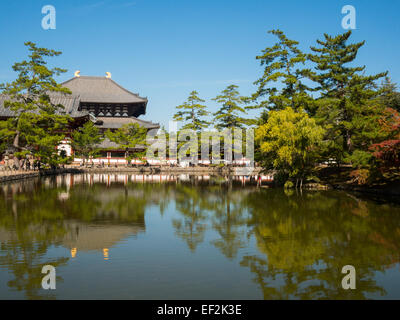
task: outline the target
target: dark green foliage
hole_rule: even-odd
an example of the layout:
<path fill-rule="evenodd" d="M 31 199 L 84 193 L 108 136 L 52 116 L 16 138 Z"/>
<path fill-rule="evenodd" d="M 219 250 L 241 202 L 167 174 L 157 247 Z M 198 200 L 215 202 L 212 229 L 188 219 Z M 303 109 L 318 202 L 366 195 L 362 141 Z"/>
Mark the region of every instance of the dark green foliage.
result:
<path fill-rule="evenodd" d="M 38 158 L 44 163 L 55 165 L 63 161 L 57 153 L 56 147 L 64 137 L 63 131 L 68 125 L 70 117 L 63 113 L 63 106 L 52 103 L 49 96 L 50 93 L 67 94 L 71 92 L 67 89 L 62 87 L 54 80 L 54 76 L 58 76 L 67 70 L 56 68 L 48 69 L 46 58 L 60 55 L 60 52 L 44 48 L 40 48 L 30 41 L 25 43 L 30 53 L 27 60 L 15 63 L 12 68 L 18 74 L 17 79 L 10 83 L 0 85 L 3 94 L 9 97 L 9 100 L 5 101 L 4 106 L 14 112 L 16 116 L 0 125 L 0 135 L 5 138 L 2 142 L 1 148 L 12 151 L 16 157 L 23 157 L 29 153 Z"/>
<path fill-rule="evenodd" d="M 366 165 L 368 161 L 368 147 L 379 138 L 380 129 L 378 120 L 384 110 L 383 106 L 375 104 L 371 101 L 379 95 L 375 81 L 380 78 L 386 76 L 386 72 L 370 76 L 364 75 L 365 66 L 349 66 L 357 57 L 358 50 L 363 46 L 365 42 L 353 43 L 347 43 L 352 31 L 334 37 L 324 34 L 325 41 L 317 40 L 319 47 L 310 47 L 314 53 L 307 56 L 315 65 L 315 71 L 310 73 L 310 78 L 319 84 L 318 89 L 320 96 L 316 101 L 317 109 L 315 115 L 319 123 L 323 125 L 326 130 L 326 139 L 330 142 L 326 151 L 326 156 L 334 159 L 338 162 L 347 162 Z"/>
<path fill-rule="evenodd" d="M 397 87 L 395 83 L 393 83 L 389 77 L 385 77 L 385 79 L 382 83 L 381 88 L 381 93 L 378 99 L 380 103 L 389 108 L 391 108 L 397 111 L 398 112 L 400 112 L 400 92 L 397 91 Z"/>
<path fill-rule="evenodd" d="M 94 125 L 92 121 L 88 121 L 90 122 L 85 123 L 83 127 L 78 129 L 72 133 L 72 142 L 71 144 L 76 156 L 82 157 L 87 160 L 90 157 L 97 157 L 99 150 L 98 146 L 103 139 L 101 134 L 98 128 Z"/>
<path fill-rule="evenodd" d="M 242 107 L 245 101 L 245 98 L 239 95 L 238 86 L 234 85 L 230 85 L 222 91 L 220 95 L 212 99 L 222 105 L 218 111 L 213 114 L 215 118 L 216 122 L 215 127 L 220 130 L 227 128 L 233 129 L 234 128 L 242 128 L 246 125 L 250 123 L 250 120 L 241 117 L 241 114 L 246 114 L 245 108 Z"/>
<path fill-rule="evenodd" d="M 180 110 L 174 115 L 173 119 L 177 121 L 184 121 L 185 123 L 182 129 L 189 129 L 199 131 L 204 128 L 208 127 L 210 123 L 202 118 L 205 117 L 210 113 L 206 110 L 206 106 L 201 104 L 204 100 L 198 97 L 198 91 L 192 91 L 189 96 L 186 102 L 181 105 L 177 106 L 176 109 Z"/>
<path fill-rule="evenodd" d="M 120 148 L 126 150 L 128 160 L 131 160 L 136 157 L 140 158 L 144 157 L 146 150 L 147 143 L 146 141 L 147 133 L 147 129 L 143 127 L 136 123 L 131 124 L 122 126 L 122 127 L 114 131 L 108 130 L 105 134 L 110 141 L 114 142 L 120 146 Z"/>
<path fill-rule="evenodd" d="M 310 102 L 310 98 L 306 91 L 311 90 L 305 85 L 304 80 L 310 71 L 304 66 L 308 56 L 298 48 L 298 42 L 287 38 L 281 30 L 271 30 L 270 33 L 278 37 L 278 41 L 272 47 L 268 47 L 262 51 L 262 55 L 256 57 L 264 68 L 263 76 L 255 82 L 258 87 L 256 93 L 252 95 L 252 100 L 256 101 L 266 97 L 266 99 L 261 101 L 254 107 L 261 108 L 265 108 L 268 110 L 281 110 L 287 107 L 307 109 L 307 107 Z M 276 83 L 281 83 L 281 89 L 277 88 Z"/>

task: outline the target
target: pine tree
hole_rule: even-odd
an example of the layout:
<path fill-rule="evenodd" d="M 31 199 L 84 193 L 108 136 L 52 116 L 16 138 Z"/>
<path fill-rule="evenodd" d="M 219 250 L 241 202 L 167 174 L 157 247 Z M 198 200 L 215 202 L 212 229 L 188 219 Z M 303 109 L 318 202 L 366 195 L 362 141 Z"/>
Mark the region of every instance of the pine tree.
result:
<path fill-rule="evenodd" d="M 302 80 L 308 75 L 309 70 L 303 67 L 308 57 L 298 47 L 298 41 L 288 39 L 281 30 L 271 30 L 270 33 L 278 37 L 278 41 L 271 47 L 262 50 L 262 55 L 256 57 L 264 68 L 264 74 L 254 84 L 258 86 L 257 92 L 252 95 L 252 100 L 255 101 L 266 96 L 267 98 L 255 106 L 248 108 L 264 108 L 267 110 L 281 110 L 290 107 L 294 109 L 301 107 L 307 109 L 309 102 L 309 97 L 307 91 L 311 89 L 307 87 Z M 278 89 L 276 85 L 277 82 L 282 84 L 282 88 Z"/>
<path fill-rule="evenodd" d="M 245 102 L 245 98 L 239 95 L 238 86 L 234 85 L 230 85 L 222 91 L 220 95 L 212 99 L 222 105 L 218 111 L 213 114 L 217 123 L 216 122 L 215 127 L 220 130 L 227 128 L 231 129 L 236 128 L 243 128 L 243 126 L 249 124 L 249 120 L 246 119 L 240 116 L 240 114 L 246 114 L 246 110 L 240 106 Z"/>
<path fill-rule="evenodd" d="M 98 144 L 100 144 L 103 139 L 101 134 L 98 128 L 90 121 L 89 121 L 83 125 L 83 127 L 73 132 L 72 137 L 72 142 L 71 144 L 75 154 L 77 156 L 83 157 L 86 161 L 91 157 L 96 157 L 99 151 Z"/>
<path fill-rule="evenodd" d="M 382 93 L 381 94 L 378 98 L 381 102 L 382 104 L 388 108 L 392 108 L 398 112 L 400 112 L 400 92 L 397 91 L 397 85 L 391 81 L 390 77 L 385 77 L 385 78 L 381 85 L 381 89 Z"/>
<path fill-rule="evenodd" d="M 126 150 L 126 157 L 129 161 L 135 158 L 142 158 L 145 156 L 147 143 L 146 141 L 147 135 L 147 129 L 143 127 L 136 123 L 125 125 L 115 131 L 107 130 L 105 136 L 111 141 L 119 145 L 122 149 Z"/>
<path fill-rule="evenodd" d="M 53 93 L 70 94 L 69 90 L 63 87 L 55 81 L 53 77 L 67 71 L 59 68 L 48 69 L 46 58 L 51 57 L 59 56 L 61 52 L 44 48 L 37 47 L 35 43 L 27 42 L 25 44 L 30 52 L 29 59 L 14 64 L 12 68 L 18 75 L 17 79 L 10 83 L 0 85 L 1 92 L 9 99 L 4 102 L 4 106 L 14 112 L 16 116 L 6 121 L 9 123 L 1 125 L 3 135 L 7 137 L 8 142 L 13 141 L 5 148 L 14 150 L 14 156 L 21 158 L 28 154 L 32 154 L 43 162 L 53 165 L 57 165 L 59 156 L 55 148 L 65 136 L 61 133 L 69 123 L 70 117 L 63 113 L 63 106 L 52 103 L 49 94 Z"/>
<path fill-rule="evenodd" d="M 205 109 L 208 108 L 200 103 L 206 101 L 198 97 L 198 91 L 192 91 L 189 96 L 186 102 L 181 105 L 177 106 L 176 109 L 180 110 L 174 115 L 173 119 L 177 121 L 182 121 L 186 122 L 182 129 L 189 129 L 194 130 L 197 132 L 211 124 L 202 118 L 206 116 L 210 113 Z"/>
<path fill-rule="evenodd" d="M 317 101 L 318 109 L 316 113 L 319 123 L 323 123 L 327 131 L 326 137 L 331 143 L 326 155 L 335 158 L 339 163 L 343 160 L 351 162 L 357 162 L 362 158 L 367 161 L 368 155 L 366 151 L 368 147 L 379 134 L 379 128 L 377 120 L 383 111 L 371 102 L 379 93 L 375 81 L 388 73 L 385 72 L 370 76 L 364 76 L 365 66 L 359 67 L 354 67 L 347 65 L 355 60 L 359 49 L 364 45 L 365 41 L 351 44 L 347 43 L 352 32 L 348 31 L 335 37 L 324 34 L 325 41 L 317 40 L 320 47 L 310 47 L 314 53 L 308 56 L 311 61 L 315 63 L 316 71 L 309 74 L 310 79 L 318 83 L 321 97 Z"/>

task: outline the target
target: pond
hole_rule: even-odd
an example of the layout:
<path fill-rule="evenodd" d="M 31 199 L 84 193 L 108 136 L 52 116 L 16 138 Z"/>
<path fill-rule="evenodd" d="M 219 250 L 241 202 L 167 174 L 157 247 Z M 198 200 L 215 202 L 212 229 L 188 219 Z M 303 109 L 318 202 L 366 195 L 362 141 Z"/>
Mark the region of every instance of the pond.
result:
<path fill-rule="evenodd" d="M 364 197 L 340 191 L 286 191 L 279 189 L 258 188 L 248 177 L 176 176 L 156 176 L 89 174 L 50 177 L 0 184 L 0 299 L 361 299 L 400 299 L 400 206 L 392 202 Z M 42 268 L 45 264 L 56 268 L 56 290 L 42 289 Z M 343 290 L 342 285 L 342 267 L 350 264 L 356 269 L 356 289 Z"/>

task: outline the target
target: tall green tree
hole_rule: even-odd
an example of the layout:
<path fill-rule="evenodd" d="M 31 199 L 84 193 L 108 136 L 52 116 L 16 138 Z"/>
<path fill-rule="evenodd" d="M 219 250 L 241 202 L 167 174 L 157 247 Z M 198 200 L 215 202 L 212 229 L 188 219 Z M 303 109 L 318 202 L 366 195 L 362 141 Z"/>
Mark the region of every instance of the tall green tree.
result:
<path fill-rule="evenodd" d="M 212 99 L 221 105 L 219 110 L 213 114 L 217 123 L 216 122 L 215 127 L 220 130 L 227 128 L 231 129 L 236 128 L 242 128 L 251 122 L 247 119 L 244 118 L 240 115 L 246 114 L 246 110 L 242 106 L 247 98 L 240 96 L 237 85 L 230 85 L 222 91 L 219 95 Z"/>
<path fill-rule="evenodd" d="M 92 121 L 89 121 L 84 124 L 82 128 L 80 128 L 73 132 L 71 145 L 73 149 L 76 156 L 83 157 L 86 161 L 91 157 L 95 157 L 99 154 L 99 149 L 98 145 L 100 144 L 103 139 L 102 135 L 97 127 L 93 123 Z"/>
<path fill-rule="evenodd" d="M 257 105 L 249 108 L 265 108 L 265 112 L 269 110 L 281 110 L 291 106 L 293 109 L 302 108 L 308 108 L 309 96 L 307 93 L 308 88 L 303 81 L 309 73 L 309 69 L 304 68 L 308 56 L 298 48 L 299 42 L 290 39 L 280 30 L 272 30 L 268 32 L 277 37 L 278 41 L 273 46 L 265 48 L 260 55 L 256 58 L 264 68 L 263 75 L 254 84 L 258 86 L 257 90 L 252 96 L 252 101 L 261 101 L 256 104 Z M 281 88 L 277 89 L 277 83 L 280 83 Z"/>
<path fill-rule="evenodd" d="M 49 49 L 37 47 L 35 43 L 26 41 L 25 45 L 29 51 L 28 59 L 14 64 L 12 68 L 18 75 L 17 79 L 10 83 L 0 85 L 1 93 L 9 99 L 4 102 L 5 107 L 10 109 L 14 113 L 15 117 L 9 119 L 7 124 L 2 123 L 1 128 L 2 134 L 7 138 L 8 144 L 6 147 L 13 150 L 15 156 L 19 158 L 23 157 L 27 154 L 32 154 L 43 162 L 53 165 L 57 164 L 60 157 L 57 152 L 56 147 L 64 137 L 63 131 L 69 123 L 70 117 L 63 112 L 63 106 L 52 102 L 49 95 L 53 93 L 66 94 L 70 93 L 69 89 L 64 88 L 55 81 L 54 77 L 66 72 L 64 69 L 47 67 L 47 58 L 52 57 L 59 56 L 61 52 Z"/>
<path fill-rule="evenodd" d="M 365 163 L 369 161 L 369 154 L 366 149 L 380 136 L 378 120 L 384 109 L 371 102 L 379 93 L 375 81 L 380 78 L 386 76 L 386 72 L 368 76 L 364 75 L 365 66 L 354 66 L 348 65 L 355 61 L 359 49 L 364 45 L 365 41 L 354 43 L 347 43 L 352 31 L 349 31 L 334 37 L 325 33 L 324 40 L 317 40 L 318 47 L 310 47 L 314 53 L 308 56 L 311 61 L 315 63 L 315 71 L 309 74 L 310 79 L 318 83 L 320 97 L 317 101 L 317 107 L 316 116 L 326 129 L 326 138 L 330 143 L 327 153 L 328 157 L 335 158 L 337 162 Z"/>
<path fill-rule="evenodd" d="M 174 116 L 173 119 L 177 121 L 184 121 L 185 123 L 182 129 L 189 129 L 194 130 L 197 132 L 206 127 L 211 123 L 203 119 L 210 113 L 206 109 L 207 107 L 201 103 L 206 101 L 198 97 L 198 91 L 192 91 L 189 96 L 186 102 L 176 107 L 177 111 Z"/>
<path fill-rule="evenodd" d="M 378 98 L 383 105 L 388 108 L 392 108 L 398 112 L 400 112 L 400 92 L 397 91 L 397 87 L 396 83 L 392 82 L 390 78 L 389 77 L 385 77 L 385 78 L 381 85 L 381 93 L 379 97 Z"/>

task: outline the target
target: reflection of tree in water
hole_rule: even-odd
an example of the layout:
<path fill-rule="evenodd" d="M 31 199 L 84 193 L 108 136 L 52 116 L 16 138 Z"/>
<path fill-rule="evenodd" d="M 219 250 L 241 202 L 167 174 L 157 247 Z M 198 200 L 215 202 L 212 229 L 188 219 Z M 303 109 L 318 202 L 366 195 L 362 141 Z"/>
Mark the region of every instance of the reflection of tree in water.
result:
<path fill-rule="evenodd" d="M 246 242 L 246 226 L 247 218 L 244 217 L 245 209 L 242 204 L 242 199 L 250 191 L 242 188 L 234 188 L 229 184 L 204 185 L 204 184 L 193 183 L 190 185 L 178 185 L 175 192 L 176 209 L 182 215 L 182 219 L 173 219 L 173 224 L 176 235 L 184 240 L 192 252 L 195 252 L 198 245 L 204 241 L 204 234 L 207 228 L 207 220 L 211 221 L 213 229 L 217 232 L 220 237 L 210 242 L 223 253 L 228 259 L 232 259 L 236 256 L 239 249 L 245 246 Z"/>
<path fill-rule="evenodd" d="M 175 192 L 175 202 L 177 211 L 182 215 L 182 219 L 173 219 L 172 223 L 175 230 L 175 234 L 186 242 L 190 250 L 194 253 L 199 243 L 200 244 L 204 239 L 204 234 L 206 230 L 206 225 L 205 221 L 208 216 L 206 212 L 208 205 L 206 198 L 201 188 L 197 188 L 185 185 L 177 185 Z"/>
<path fill-rule="evenodd" d="M 212 224 L 214 229 L 219 234 L 220 238 L 212 241 L 212 244 L 217 248 L 229 259 L 235 258 L 239 249 L 244 247 L 247 243 L 246 238 L 246 226 L 247 218 L 245 215 L 245 208 L 243 207 L 242 200 L 248 191 L 245 189 L 229 189 L 223 188 L 215 188 L 212 192 L 214 196 L 210 197 L 212 200 Z"/>
<path fill-rule="evenodd" d="M 65 234 L 67 230 L 63 227 L 62 218 L 63 214 L 60 207 L 56 205 L 57 190 L 48 190 L 43 193 L 42 184 L 38 183 L 24 183 L 4 186 L 1 190 L 3 194 L 0 198 L 0 226 L 3 230 L 0 239 L 10 233 L 11 241 L 1 241 L 0 265 L 7 267 L 14 278 L 7 283 L 9 287 L 19 291 L 23 291 L 28 299 L 55 298 L 55 293 L 41 289 L 41 280 L 45 275 L 41 273 L 43 265 L 49 264 L 57 268 L 67 263 L 68 258 L 51 258 L 45 257 L 48 249 L 51 245 L 57 244 L 57 240 Z M 57 275 L 57 281 L 62 282 L 61 278 Z M 22 194 L 16 193 L 22 191 L 26 192 Z"/>
<path fill-rule="evenodd" d="M 1 243 L 0 250 L 5 254 L 0 255 L 0 266 L 7 266 L 14 278 L 6 283 L 9 287 L 19 291 L 23 291 L 27 299 L 55 299 L 55 294 L 53 290 L 46 291 L 41 288 L 42 277 L 46 275 L 41 273 L 43 265 L 51 265 L 56 268 L 64 265 L 68 262 L 69 258 L 53 258 L 49 259 L 44 257 L 51 243 L 47 241 L 40 241 L 33 243 L 28 234 L 25 241 Z M 62 278 L 57 276 L 57 283 L 62 282 Z"/>
<path fill-rule="evenodd" d="M 369 297 L 369 294 L 385 294 L 384 289 L 377 286 L 373 278 L 376 271 L 383 271 L 395 262 L 399 262 L 400 218 L 400 210 L 395 210 L 391 207 L 379 206 L 371 202 L 360 201 L 345 194 L 336 192 L 310 193 L 288 197 L 278 190 L 270 190 L 252 194 L 245 200 L 251 215 L 249 224 L 253 229 L 259 251 L 265 254 L 266 258 L 259 256 L 244 256 L 241 265 L 248 267 L 256 276 L 255 280 L 260 286 L 266 299 L 285 299 L 289 298 L 312 299 L 324 298 L 335 299 L 363 299 Z M 341 272 L 342 267 L 348 264 L 355 266 L 357 273 L 357 290 L 341 290 L 341 281 L 344 276 Z M 377 234 L 391 244 L 384 246 L 377 239 Z"/>

